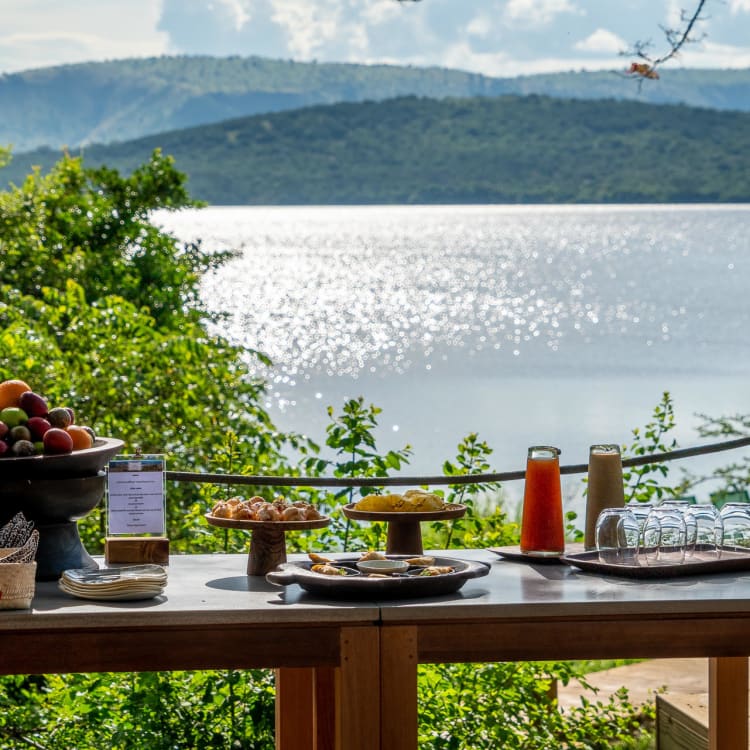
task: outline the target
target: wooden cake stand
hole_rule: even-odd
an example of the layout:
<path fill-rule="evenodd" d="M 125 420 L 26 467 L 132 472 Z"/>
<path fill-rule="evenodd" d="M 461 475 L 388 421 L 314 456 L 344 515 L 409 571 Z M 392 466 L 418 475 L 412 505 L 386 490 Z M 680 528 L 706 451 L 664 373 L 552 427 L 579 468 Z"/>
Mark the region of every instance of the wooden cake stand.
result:
<path fill-rule="evenodd" d="M 265 521 L 239 520 L 215 517 L 206 513 L 205 518 L 210 525 L 224 528 L 243 529 L 251 532 L 251 538 L 247 569 L 247 574 L 251 576 L 264 576 L 281 564 L 287 562 L 285 532 L 323 528 L 330 524 L 330 518 L 326 517 L 308 521 Z"/>
<path fill-rule="evenodd" d="M 357 510 L 354 503 L 343 506 L 342 510 L 345 516 L 353 520 L 374 521 L 386 522 L 388 526 L 386 554 L 401 555 L 421 555 L 423 551 L 421 528 L 421 522 L 447 520 L 462 517 L 466 511 L 466 506 L 459 504 L 447 504 L 443 510 L 419 512 L 384 511 L 382 512 Z"/>

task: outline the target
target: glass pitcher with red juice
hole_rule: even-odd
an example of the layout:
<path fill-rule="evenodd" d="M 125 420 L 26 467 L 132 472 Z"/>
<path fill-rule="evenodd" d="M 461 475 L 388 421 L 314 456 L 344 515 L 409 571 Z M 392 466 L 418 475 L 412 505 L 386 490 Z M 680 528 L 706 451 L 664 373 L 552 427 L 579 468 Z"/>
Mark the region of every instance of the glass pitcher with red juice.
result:
<path fill-rule="evenodd" d="M 559 459 L 560 449 L 548 446 L 533 446 L 528 449 L 521 529 L 521 552 L 531 555 L 542 556 L 556 556 L 564 553 L 564 532 Z"/>

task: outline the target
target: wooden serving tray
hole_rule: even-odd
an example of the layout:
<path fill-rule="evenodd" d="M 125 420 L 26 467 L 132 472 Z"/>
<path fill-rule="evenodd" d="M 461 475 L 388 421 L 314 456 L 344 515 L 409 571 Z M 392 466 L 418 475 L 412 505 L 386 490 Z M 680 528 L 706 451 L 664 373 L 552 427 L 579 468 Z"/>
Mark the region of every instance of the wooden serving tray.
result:
<path fill-rule="evenodd" d="M 686 576 L 750 570 L 750 551 L 734 547 L 722 547 L 719 559 L 704 549 L 697 549 L 692 557 L 687 557 L 684 563 L 678 564 L 650 565 L 645 563 L 637 565 L 603 563 L 599 561 L 598 552 L 594 551 L 567 554 L 559 558 L 562 562 L 586 571 L 628 578 L 651 579 L 663 579 Z"/>
<path fill-rule="evenodd" d="M 232 519 L 215 517 L 209 513 L 205 515 L 206 521 L 213 526 L 225 528 L 243 529 L 251 532 L 251 538 L 247 569 L 247 574 L 255 576 L 264 575 L 287 561 L 285 532 L 317 529 L 326 527 L 330 522 L 330 517 L 325 517 L 308 521 L 261 521 Z"/>
<path fill-rule="evenodd" d="M 463 516 L 466 511 L 466 506 L 461 504 L 446 504 L 443 510 L 418 512 L 398 511 L 364 511 L 356 509 L 355 504 L 351 503 L 342 507 L 342 511 L 345 516 L 353 520 L 374 521 L 384 522 L 388 524 L 386 553 L 390 555 L 423 555 L 423 549 L 420 522 L 455 519 Z"/>

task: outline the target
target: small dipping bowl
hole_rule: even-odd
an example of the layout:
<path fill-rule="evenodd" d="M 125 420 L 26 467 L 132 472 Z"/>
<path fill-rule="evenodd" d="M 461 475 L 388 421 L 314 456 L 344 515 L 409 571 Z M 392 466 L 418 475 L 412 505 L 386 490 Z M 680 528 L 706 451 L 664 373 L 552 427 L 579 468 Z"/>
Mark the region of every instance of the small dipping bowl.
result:
<path fill-rule="evenodd" d="M 366 574 L 375 573 L 385 574 L 402 573 L 407 571 L 409 564 L 403 560 L 396 560 L 386 559 L 384 560 L 369 560 L 357 562 L 357 568 L 362 572 Z"/>

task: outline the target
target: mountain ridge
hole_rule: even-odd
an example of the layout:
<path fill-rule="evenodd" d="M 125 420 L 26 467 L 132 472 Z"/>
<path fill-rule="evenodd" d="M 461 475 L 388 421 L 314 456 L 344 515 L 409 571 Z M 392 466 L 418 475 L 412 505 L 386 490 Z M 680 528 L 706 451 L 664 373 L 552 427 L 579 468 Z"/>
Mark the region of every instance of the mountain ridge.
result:
<path fill-rule="evenodd" d="M 676 103 L 730 110 L 750 110 L 750 69 L 728 70 L 666 70 L 660 81 L 637 83 L 613 72 L 574 72 L 501 78 L 447 68 L 300 62 L 257 57 L 216 57 L 195 55 L 136 58 L 42 68 L 0 75 L 0 144 L 11 144 L 18 153 L 42 146 L 57 147 L 130 140 L 155 133 L 222 121 L 227 119 L 345 101 L 377 101 L 409 95 L 436 98 L 535 94 L 584 99 L 616 98 L 655 103 Z"/>
<path fill-rule="evenodd" d="M 115 144 L 88 147 L 82 152 L 87 166 L 105 165 L 129 172 L 158 148 L 175 157 L 177 167 L 188 175 L 191 194 L 210 203 L 247 205 L 415 203 L 567 203 L 750 202 L 750 113 L 608 100 L 569 100 L 547 97 L 510 95 L 459 99 L 399 98 L 379 102 L 339 103 L 233 119 Z M 0 174 L 0 179 L 19 183 L 35 163 L 47 170 L 61 155 L 51 148 L 18 155 Z"/>

